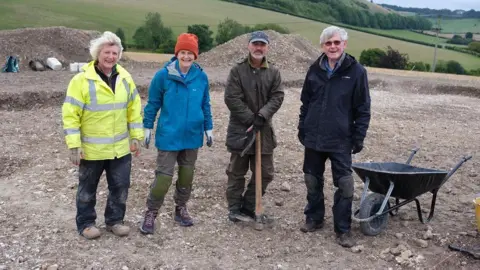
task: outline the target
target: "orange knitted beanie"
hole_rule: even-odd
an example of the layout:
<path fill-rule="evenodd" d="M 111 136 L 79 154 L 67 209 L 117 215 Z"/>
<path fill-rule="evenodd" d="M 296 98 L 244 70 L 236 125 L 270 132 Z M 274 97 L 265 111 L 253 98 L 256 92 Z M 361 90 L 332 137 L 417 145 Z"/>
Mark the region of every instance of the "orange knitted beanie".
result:
<path fill-rule="evenodd" d="M 183 33 L 178 36 L 177 41 L 175 48 L 175 56 L 177 56 L 178 52 L 181 50 L 187 50 L 195 54 L 195 60 L 196 58 L 197 60 L 199 51 L 198 46 L 198 38 L 195 34 L 187 33 Z"/>

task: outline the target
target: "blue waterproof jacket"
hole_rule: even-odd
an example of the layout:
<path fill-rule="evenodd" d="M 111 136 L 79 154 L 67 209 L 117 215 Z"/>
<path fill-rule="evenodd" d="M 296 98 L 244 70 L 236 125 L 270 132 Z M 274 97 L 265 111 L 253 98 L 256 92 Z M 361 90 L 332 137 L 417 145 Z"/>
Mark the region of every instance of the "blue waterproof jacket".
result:
<path fill-rule="evenodd" d="M 155 145 L 159 150 L 168 151 L 178 151 L 186 149 L 196 149 L 203 146 L 204 136 L 205 131 L 213 129 L 213 125 L 210 102 L 208 77 L 201 67 L 197 63 L 193 63 L 185 77 L 181 75 L 177 58 L 173 57 L 167 64 L 154 75 L 148 91 L 148 101 L 144 110 L 144 115 L 143 124 L 145 129 L 153 129 L 157 113 L 160 109 L 160 113 L 155 134 Z"/>

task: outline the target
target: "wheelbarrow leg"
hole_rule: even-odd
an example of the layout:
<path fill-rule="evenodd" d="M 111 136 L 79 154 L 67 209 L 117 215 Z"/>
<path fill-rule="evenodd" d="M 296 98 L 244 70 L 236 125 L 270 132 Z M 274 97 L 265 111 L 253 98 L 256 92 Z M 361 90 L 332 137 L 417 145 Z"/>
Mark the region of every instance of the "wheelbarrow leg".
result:
<path fill-rule="evenodd" d="M 416 198 L 415 197 L 415 201 L 417 209 L 418 216 L 421 223 L 425 224 L 429 222 L 433 218 L 435 207 L 436 199 L 438 190 L 435 190 L 431 193 L 433 194 L 430 211 L 428 217 L 426 221 L 424 221 L 419 200 Z"/>
<path fill-rule="evenodd" d="M 424 224 L 428 223 L 433 217 L 435 206 L 436 201 L 437 193 L 439 189 L 463 164 L 464 163 L 472 158 L 472 156 L 464 156 L 455 166 L 454 168 L 449 171 L 449 172 L 442 181 L 438 188 L 432 191 L 433 196 L 432 199 L 431 205 L 430 212 L 426 221 L 423 220 L 423 217 L 419 200 L 415 197 L 416 208 L 417 206 L 417 211 L 420 221 Z"/>
<path fill-rule="evenodd" d="M 388 202 L 388 206 L 390 210 L 392 208 L 392 209 L 393 210 L 388 213 L 392 216 L 396 216 L 398 213 L 398 208 L 394 208 L 393 209 L 390 205 L 390 202 Z M 395 205 L 394 207 L 398 206 L 400 204 L 400 200 L 399 198 L 395 198 Z"/>

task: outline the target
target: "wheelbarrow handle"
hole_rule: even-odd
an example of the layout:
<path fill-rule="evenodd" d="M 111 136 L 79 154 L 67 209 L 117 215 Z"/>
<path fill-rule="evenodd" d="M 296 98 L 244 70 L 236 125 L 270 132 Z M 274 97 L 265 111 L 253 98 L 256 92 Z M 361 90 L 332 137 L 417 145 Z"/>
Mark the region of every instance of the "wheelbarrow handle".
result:
<path fill-rule="evenodd" d="M 442 185 L 460 168 L 463 164 L 464 163 L 472 158 L 472 155 L 468 155 L 470 156 L 465 156 L 456 164 L 454 168 L 450 170 L 450 171 L 445 177 L 442 183 Z"/>
<path fill-rule="evenodd" d="M 407 161 L 406 160 L 406 164 L 410 164 L 414 156 L 419 150 L 420 148 L 418 147 L 416 147 L 412 149 L 411 152 L 411 153 Z"/>

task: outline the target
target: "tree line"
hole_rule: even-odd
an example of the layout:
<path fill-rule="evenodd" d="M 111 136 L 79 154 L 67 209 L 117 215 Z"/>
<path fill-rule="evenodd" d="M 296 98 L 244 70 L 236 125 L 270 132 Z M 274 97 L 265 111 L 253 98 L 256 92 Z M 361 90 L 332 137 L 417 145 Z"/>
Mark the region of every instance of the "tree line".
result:
<path fill-rule="evenodd" d="M 355 26 L 382 29 L 405 29 L 428 30 L 432 29 L 432 23 L 426 18 L 419 16 L 404 16 L 392 13 L 385 14 L 377 12 L 374 13 L 370 11 L 365 3 L 355 2 L 357 6 L 355 7 L 347 5 L 341 1 L 335 0 L 241 0 L 221 0 L 224 1 L 248 5 L 276 11 L 292 15 L 329 23 L 334 23 L 338 22 Z"/>
<path fill-rule="evenodd" d="M 432 17 L 437 16 L 457 18 L 480 18 L 480 11 L 476 11 L 472 9 L 465 11 L 461 12 L 457 12 L 457 10 L 444 9 L 436 10 L 438 9 L 422 8 L 402 7 L 394 5 L 384 4 L 379 4 L 384 7 L 392 10 L 406 12 L 410 12 L 418 14 Z"/>
<path fill-rule="evenodd" d="M 428 71 L 432 71 L 432 66 L 428 63 L 418 61 L 410 62 L 408 54 L 402 53 L 388 46 L 386 50 L 375 48 L 366 49 L 362 51 L 359 60 L 361 64 L 366 66 L 393 69 L 405 70 Z M 466 70 L 458 61 L 452 60 L 446 61 L 440 60 L 436 63 L 434 72 L 441 73 L 459 74 L 466 75 L 480 76 L 480 68 L 470 70 Z"/>
<path fill-rule="evenodd" d="M 125 50 L 132 48 L 144 50 L 149 50 L 153 52 L 170 54 L 174 53 L 174 49 L 176 42 L 176 38 L 171 27 L 167 27 L 163 22 L 161 16 L 158 12 L 153 13 L 151 12 L 146 15 L 145 20 L 135 31 L 132 37 L 133 43 L 127 43 L 124 30 L 121 28 L 116 29 L 116 33 L 122 41 L 122 45 Z M 218 23 L 217 28 L 217 34 L 213 37 L 213 32 L 208 25 L 202 24 L 193 24 L 187 26 L 187 32 L 197 35 L 199 42 L 199 53 L 206 52 L 215 46 L 226 42 L 240 35 L 258 30 L 273 30 L 283 34 L 291 33 L 288 28 L 273 23 L 257 24 L 252 26 L 248 25 L 243 25 L 232 19 L 226 18 Z"/>

